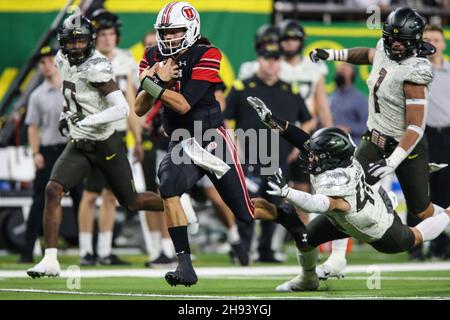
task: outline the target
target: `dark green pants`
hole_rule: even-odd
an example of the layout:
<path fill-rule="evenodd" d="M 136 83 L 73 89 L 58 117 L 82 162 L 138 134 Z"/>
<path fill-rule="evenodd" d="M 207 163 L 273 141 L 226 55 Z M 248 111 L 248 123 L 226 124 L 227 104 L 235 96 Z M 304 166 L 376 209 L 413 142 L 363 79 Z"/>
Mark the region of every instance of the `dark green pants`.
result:
<path fill-rule="evenodd" d="M 94 166 L 84 180 L 84 190 L 97 193 L 101 193 L 104 188 L 111 189 L 110 185 L 108 183 L 102 171 L 99 166 Z M 118 131 L 117 133 L 122 140 L 123 147 L 126 153 L 128 153 L 125 138 L 126 140 L 126 131 Z"/>
<path fill-rule="evenodd" d="M 398 216 L 394 211 L 394 219 L 393 223 L 389 229 L 387 229 L 383 237 L 373 242 L 369 243 L 375 249 L 380 252 L 389 254 L 402 252 L 410 250 L 414 246 L 415 238 L 414 234 L 408 226 L 404 225 Z M 315 247 L 326 242 L 351 237 L 348 234 L 340 230 L 326 215 L 322 214 L 313 220 L 306 226 L 307 240 L 308 245 Z"/>
<path fill-rule="evenodd" d="M 424 136 L 411 153 L 399 166 L 395 172 L 401 186 L 405 198 L 408 211 L 413 214 L 417 214 L 425 210 L 430 205 L 429 184 L 429 170 L 428 165 L 429 159 L 427 138 Z M 367 171 L 370 164 L 384 158 L 390 156 L 391 153 L 386 153 L 370 141 L 367 134 L 364 134 L 355 155 L 356 158 L 361 164 L 364 169 L 366 177 L 366 182 L 371 185 L 375 184 L 380 179 L 372 177 Z"/>
<path fill-rule="evenodd" d="M 60 157 L 58 159 L 52 171 L 50 179 L 63 185 L 65 191 L 69 190 L 79 183 L 93 168 L 99 168 L 106 179 L 112 191 L 122 206 L 127 208 L 134 200 L 137 194 L 135 189 L 134 182 L 130 166 L 122 139 L 116 131 L 111 137 L 104 141 L 96 141 L 94 151 L 87 151 L 77 146 L 73 140 L 69 141 Z"/>

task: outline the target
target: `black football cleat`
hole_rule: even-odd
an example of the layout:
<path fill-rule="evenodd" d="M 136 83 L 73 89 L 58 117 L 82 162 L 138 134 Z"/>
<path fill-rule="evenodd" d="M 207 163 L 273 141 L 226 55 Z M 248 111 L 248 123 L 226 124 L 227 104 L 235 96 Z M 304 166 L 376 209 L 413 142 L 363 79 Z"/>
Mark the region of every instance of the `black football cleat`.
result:
<path fill-rule="evenodd" d="M 175 257 L 171 258 L 167 257 L 162 251 L 158 258 L 154 259 L 155 260 L 145 262 L 143 266 L 150 268 L 154 267 L 157 268 L 171 268 L 176 266 L 176 259 Z"/>
<path fill-rule="evenodd" d="M 241 266 L 248 266 L 250 262 L 249 255 L 248 253 L 241 242 L 236 243 L 231 245 L 231 250 L 230 254 L 234 262 L 240 265 Z"/>
<path fill-rule="evenodd" d="M 190 254 L 182 253 L 177 255 L 179 260 L 178 265 L 175 271 L 167 272 L 165 276 L 166 281 L 172 286 L 175 286 L 180 284 L 189 287 L 197 283 L 198 279 L 194 269 L 192 265 Z"/>
<path fill-rule="evenodd" d="M 94 255 L 90 253 L 87 253 L 87 254 L 80 258 L 80 266 L 95 266 L 96 264 L 96 259 Z"/>
<path fill-rule="evenodd" d="M 112 254 L 106 257 L 99 257 L 98 259 L 98 263 L 101 265 L 113 266 L 120 265 L 130 265 L 130 263 L 121 259 L 116 255 L 114 254 Z"/>

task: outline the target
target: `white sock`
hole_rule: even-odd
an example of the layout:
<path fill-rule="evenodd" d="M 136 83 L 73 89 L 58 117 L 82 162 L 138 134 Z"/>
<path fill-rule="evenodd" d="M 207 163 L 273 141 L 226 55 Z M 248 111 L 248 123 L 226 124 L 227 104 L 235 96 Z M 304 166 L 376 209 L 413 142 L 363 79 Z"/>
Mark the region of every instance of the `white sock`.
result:
<path fill-rule="evenodd" d="M 349 238 L 344 238 L 346 239 L 342 239 L 334 240 L 332 242 L 332 251 L 330 256 L 329 259 L 346 259 L 346 254 L 347 246 Z"/>
<path fill-rule="evenodd" d="M 84 257 L 87 254 L 93 254 L 92 235 L 92 233 L 88 232 L 80 232 L 79 235 L 79 253 L 80 257 Z"/>
<path fill-rule="evenodd" d="M 57 260 L 57 248 L 47 248 L 49 249 L 45 249 L 44 259 L 49 260 Z"/>
<path fill-rule="evenodd" d="M 98 256 L 103 258 L 108 256 L 111 255 L 112 249 L 112 233 L 111 231 L 107 231 L 105 232 L 99 232 L 98 238 L 97 249 Z"/>
<path fill-rule="evenodd" d="M 277 224 L 275 228 L 274 235 L 273 233 L 271 244 L 271 249 L 276 253 L 282 253 L 284 244 L 284 241 L 287 231 L 284 227 L 278 224 Z"/>
<path fill-rule="evenodd" d="M 443 212 L 448 214 L 449 210 L 450 212 L 450 207 L 446 208 L 448 209 L 443 209 L 443 208 L 435 204 L 433 204 L 434 210 L 433 216 L 434 216 L 438 213 L 439 213 Z M 450 222 L 444 230 L 443 233 L 450 237 Z"/>
<path fill-rule="evenodd" d="M 161 250 L 167 257 L 171 258 L 175 256 L 175 251 L 171 238 L 162 238 L 161 241 Z"/>
<path fill-rule="evenodd" d="M 232 244 L 236 244 L 236 243 L 240 242 L 240 236 L 238 230 L 237 225 L 233 225 L 229 230 L 228 228 L 227 235 L 227 239 L 228 243 Z"/>
<path fill-rule="evenodd" d="M 419 223 L 416 227 L 420 232 L 422 234 L 423 242 L 433 240 L 443 232 L 447 227 L 450 221 L 450 218 L 445 210 L 437 206 L 434 205 L 435 209 L 434 215 L 426 219 Z M 439 210 L 436 207 L 440 208 L 440 213 Z"/>
<path fill-rule="evenodd" d="M 318 255 L 318 248 L 314 248 L 313 250 L 306 252 L 302 252 L 300 258 L 300 263 L 303 269 L 304 275 L 307 276 L 311 276 L 315 275 L 315 269 L 317 261 Z"/>
<path fill-rule="evenodd" d="M 444 231 L 447 236 L 450 237 L 450 223 L 449 223 Z M 450 210 L 450 207 L 449 206 L 446 210 L 447 214 Z"/>
<path fill-rule="evenodd" d="M 161 231 L 150 231 L 150 236 L 152 244 L 152 249 L 150 253 L 150 256 L 151 260 L 156 259 L 159 255 L 162 249 L 162 242 Z"/>
<path fill-rule="evenodd" d="M 198 219 L 194 210 L 192 204 L 189 194 L 184 193 L 180 198 L 180 202 L 189 223 L 193 223 L 198 221 Z"/>
<path fill-rule="evenodd" d="M 139 211 L 139 218 L 145 246 L 146 251 L 149 258 L 153 249 L 153 245 L 152 240 L 150 236 L 150 231 L 147 224 L 146 215 L 144 211 Z"/>

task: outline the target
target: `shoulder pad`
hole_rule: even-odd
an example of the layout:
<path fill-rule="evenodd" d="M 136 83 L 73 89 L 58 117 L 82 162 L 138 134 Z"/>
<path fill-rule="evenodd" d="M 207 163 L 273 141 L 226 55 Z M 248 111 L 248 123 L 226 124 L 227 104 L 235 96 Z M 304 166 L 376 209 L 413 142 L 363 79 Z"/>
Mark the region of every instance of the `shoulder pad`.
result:
<path fill-rule="evenodd" d="M 411 64 L 407 65 L 408 70 L 405 74 L 405 78 L 404 81 L 415 83 L 421 85 L 429 85 L 432 81 L 434 76 L 431 63 L 425 58 L 414 58 Z"/>
<path fill-rule="evenodd" d="M 204 44 L 197 44 L 193 46 L 192 46 L 190 50 L 192 51 L 192 55 L 195 61 L 201 58 L 205 52 L 214 47 Z"/>
<path fill-rule="evenodd" d="M 241 91 L 245 89 L 245 86 L 242 80 L 241 80 L 238 79 L 233 82 L 233 88 L 237 91 Z"/>
<path fill-rule="evenodd" d="M 319 184 L 320 187 L 325 188 L 341 187 L 348 184 L 350 182 L 351 178 L 349 174 L 344 170 L 340 168 L 339 168 L 332 171 L 325 172 L 322 179 L 320 179 Z"/>
<path fill-rule="evenodd" d="M 87 80 L 92 83 L 102 83 L 107 82 L 113 78 L 113 71 L 112 66 L 110 62 L 107 58 L 101 57 L 95 57 L 86 62 L 87 63 L 83 66 L 83 70 L 86 70 L 87 76 Z"/>

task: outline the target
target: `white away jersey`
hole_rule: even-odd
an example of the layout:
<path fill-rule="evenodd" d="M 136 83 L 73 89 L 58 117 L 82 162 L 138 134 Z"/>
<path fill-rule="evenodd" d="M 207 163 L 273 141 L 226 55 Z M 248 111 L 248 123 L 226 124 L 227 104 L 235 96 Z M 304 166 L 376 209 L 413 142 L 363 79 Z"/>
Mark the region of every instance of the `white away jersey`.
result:
<path fill-rule="evenodd" d="M 309 58 L 302 58 L 300 63 L 294 66 L 283 60 L 280 61 L 280 72 L 279 76 L 282 81 L 292 84 L 297 89 L 311 113 L 313 110 L 313 97 L 318 83 L 320 79 L 328 74 L 328 69 L 325 63 L 321 62 L 317 63 L 313 63 Z M 245 62 L 241 65 L 238 78 L 244 80 L 253 76 L 256 72 L 259 66 L 258 62 L 256 61 L 251 61 Z"/>
<path fill-rule="evenodd" d="M 391 136 L 399 141 L 406 129 L 405 106 L 405 97 L 403 89 L 404 82 L 409 82 L 424 85 L 428 88 L 433 79 L 432 64 L 426 59 L 413 56 L 399 62 L 389 59 L 384 50 L 383 43 L 383 39 L 380 39 L 377 44 L 371 72 L 367 82 L 369 90 L 369 112 L 367 126 L 370 130 L 375 129 L 386 135 Z"/>
<path fill-rule="evenodd" d="M 131 82 L 133 86 L 137 89 L 140 85 L 139 78 L 139 73 L 138 66 L 130 52 L 126 50 L 118 48 L 115 48 L 111 62 L 112 65 L 114 78 L 120 89 L 125 95 L 127 88 L 130 75 L 131 77 Z M 113 121 L 114 128 L 119 131 L 123 131 L 127 130 L 127 118 L 114 122 Z"/>
<path fill-rule="evenodd" d="M 107 100 L 91 83 L 102 83 L 110 81 L 113 77 L 112 65 L 107 58 L 97 51 L 83 63 L 77 66 L 71 66 L 65 56 L 59 51 L 56 56 L 56 65 L 63 81 L 62 92 L 65 99 L 66 108 L 73 112 L 81 112 L 86 116 L 100 112 L 109 107 Z M 106 140 L 115 131 L 111 123 L 101 124 L 93 126 L 87 126 L 82 128 L 78 128 L 69 123 L 70 136 L 75 139 Z"/>
<path fill-rule="evenodd" d="M 374 191 L 372 187 L 365 183 L 364 173 L 361 165 L 355 159 L 352 165 L 346 168 L 339 168 L 325 172 L 316 176 L 311 175 L 311 182 L 313 187 L 317 194 L 321 194 L 332 197 L 340 197 L 347 201 L 351 208 L 349 212 L 345 213 L 332 211 L 327 213 L 328 218 L 339 228 L 349 235 L 366 242 L 372 242 L 381 238 L 387 230 L 393 223 L 394 215 L 389 213 L 383 200 L 378 192 Z"/>

